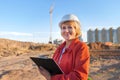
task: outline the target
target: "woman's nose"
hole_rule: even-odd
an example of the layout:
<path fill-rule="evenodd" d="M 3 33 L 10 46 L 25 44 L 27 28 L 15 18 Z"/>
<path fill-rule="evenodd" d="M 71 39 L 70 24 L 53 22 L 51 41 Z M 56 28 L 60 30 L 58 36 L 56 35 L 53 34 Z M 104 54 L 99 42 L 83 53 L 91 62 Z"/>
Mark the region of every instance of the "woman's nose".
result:
<path fill-rule="evenodd" d="M 69 32 L 69 29 L 67 28 L 64 29 L 65 32 Z"/>
<path fill-rule="evenodd" d="M 69 32 L 69 30 L 70 29 L 66 28 L 66 32 Z"/>

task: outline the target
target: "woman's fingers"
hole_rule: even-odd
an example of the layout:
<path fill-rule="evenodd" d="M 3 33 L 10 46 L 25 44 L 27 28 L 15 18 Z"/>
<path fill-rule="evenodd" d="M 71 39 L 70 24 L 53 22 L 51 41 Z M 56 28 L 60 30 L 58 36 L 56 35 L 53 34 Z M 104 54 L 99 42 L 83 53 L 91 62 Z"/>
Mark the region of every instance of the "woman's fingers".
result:
<path fill-rule="evenodd" d="M 40 66 L 39 69 L 40 73 L 48 80 L 50 80 L 51 79 L 51 75 L 50 74 L 47 70 Z"/>

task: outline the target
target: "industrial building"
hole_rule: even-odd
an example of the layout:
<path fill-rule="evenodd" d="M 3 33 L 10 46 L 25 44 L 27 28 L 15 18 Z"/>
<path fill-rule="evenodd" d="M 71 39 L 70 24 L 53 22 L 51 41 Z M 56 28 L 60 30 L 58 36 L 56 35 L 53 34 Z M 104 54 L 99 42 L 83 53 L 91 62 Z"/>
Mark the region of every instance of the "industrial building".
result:
<path fill-rule="evenodd" d="M 93 42 L 107 42 L 120 43 L 120 27 L 119 27 L 116 29 L 111 28 L 107 29 L 103 28 L 102 30 L 97 29 L 93 30 L 89 29 L 87 32 L 87 41 L 88 43 Z"/>

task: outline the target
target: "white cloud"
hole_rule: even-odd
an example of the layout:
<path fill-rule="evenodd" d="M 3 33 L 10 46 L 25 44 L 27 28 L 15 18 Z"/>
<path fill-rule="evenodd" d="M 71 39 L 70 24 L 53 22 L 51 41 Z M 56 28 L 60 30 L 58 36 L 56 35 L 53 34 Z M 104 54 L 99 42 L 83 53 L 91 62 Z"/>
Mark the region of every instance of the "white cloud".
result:
<path fill-rule="evenodd" d="M 50 34 L 50 32 L 33 32 L 33 34 Z M 61 32 L 57 31 L 59 32 L 52 32 L 52 34 L 59 34 Z"/>
<path fill-rule="evenodd" d="M 41 42 L 48 43 L 50 35 L 50 32 L 39 32 L 27 33 L 13 32 L 2 32 L 4 31 L 0 32 L 0 38 L 5 38 L 14 40 L 25 41 L 39 42 Z M 51 34 L 52 38 L 52 40 L 56 39 L 61 38 L 60 33 L 61 32 L 52 32 L 52 36 Z"/>
<path fill-rule="evenodd" d="M 0 35 L 3 36 L 11 35 L 18 36 L 32 36 L 34 35 L 30 33 L 26 33 L 14 32 L 0 32 Z"/>

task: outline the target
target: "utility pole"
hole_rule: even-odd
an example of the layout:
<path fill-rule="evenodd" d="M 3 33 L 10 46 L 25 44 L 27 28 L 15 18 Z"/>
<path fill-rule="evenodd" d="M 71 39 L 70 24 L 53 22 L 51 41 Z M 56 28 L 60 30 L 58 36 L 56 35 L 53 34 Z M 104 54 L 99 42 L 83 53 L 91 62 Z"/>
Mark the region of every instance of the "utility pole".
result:
<path fill-rule="evenodd" d="M 50 32 L 49 43 L 53 44 L 52 43 L 52 17 L 53 7 L 53 3 L 50 8 L 49 15 L 50 13 Z"/>

